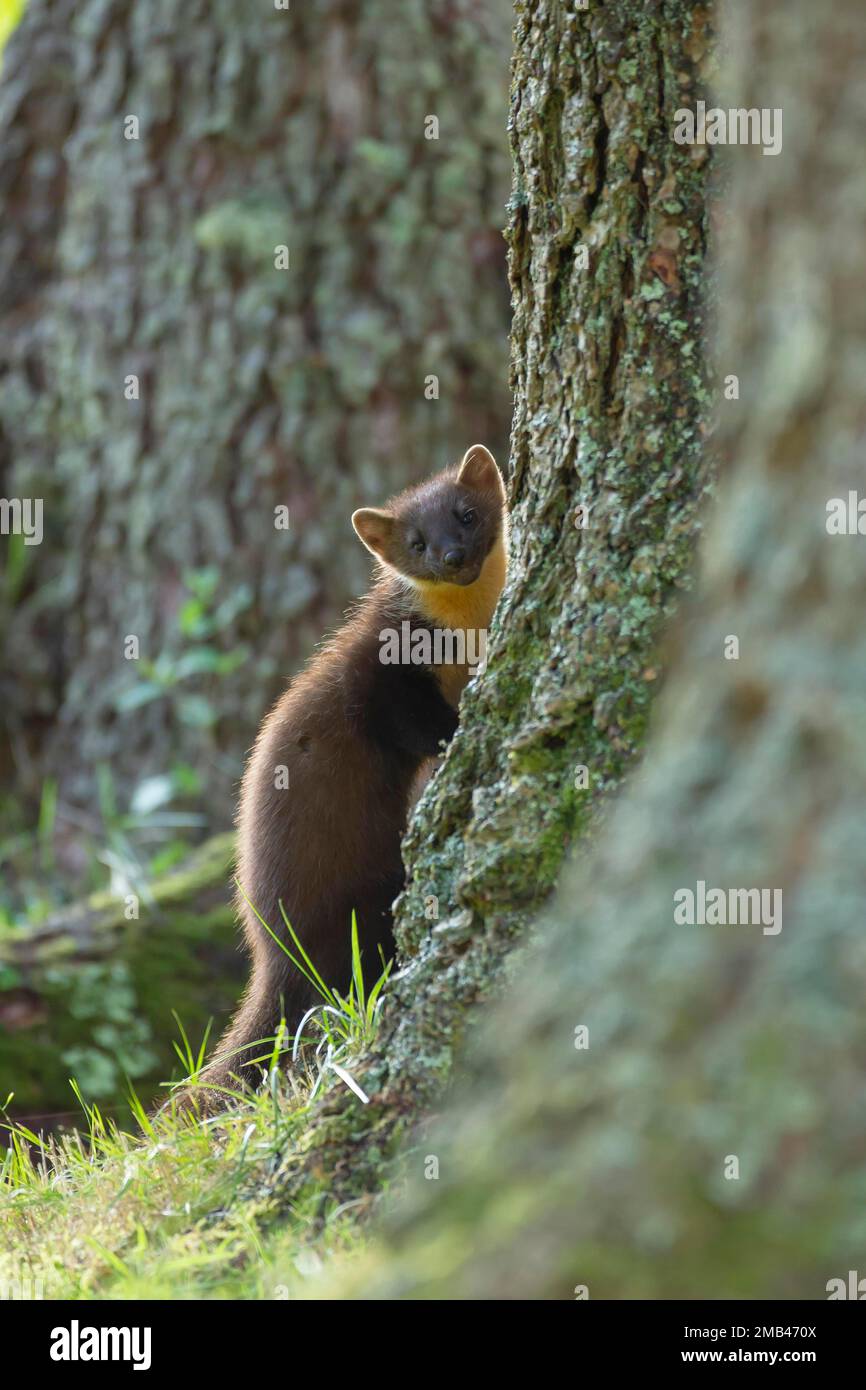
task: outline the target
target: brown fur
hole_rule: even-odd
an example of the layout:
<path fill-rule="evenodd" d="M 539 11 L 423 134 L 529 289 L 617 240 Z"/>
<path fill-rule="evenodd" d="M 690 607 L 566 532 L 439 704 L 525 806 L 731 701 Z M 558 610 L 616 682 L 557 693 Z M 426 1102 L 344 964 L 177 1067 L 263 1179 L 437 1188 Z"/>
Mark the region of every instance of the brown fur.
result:
<path fill-rule="evenodd" d="M 392 954 L 391 905 L 404 880 L 400 843 L 410 807 L 456 724 L 456 706 L 469 674 L 465 667 L 386 666 L 381 661 L 381 630 L 402 625 L 488 628 L 505 578 L 505 507 L 503 482 L 489 453 L 474 445 L 459 466 L 397 497 L 386 509 L 363 509 L 352 518 L 358 533 L 380 562 L 381 575 L 347 620 L 294 681 L 264 721 L 243 777 L 238 820 L 239 909 L 252 962 L 251 979 L 238 1013 L 201 1079 L 210 1086 L 232 1085 L 235 1074 L 255 1081 L 259 1071 L 243 1072 L 252 1059 L 270 1053 L 269 1043 L 283 1014 L 291 1032 L 317 998 L 261 924 L 250 902 L 268 925 L 295 952 L 283 925 L 280 904 L 324 980 L 343 991 L 349 985 L 351 913 L 356 910 L 367 983 L 379 975 L 378 946 Z M 426 528 L 426 568 L 417 552 L 419 527 Z M 289 789 L 275 787 L 276 768 L 288 768 Z"/>

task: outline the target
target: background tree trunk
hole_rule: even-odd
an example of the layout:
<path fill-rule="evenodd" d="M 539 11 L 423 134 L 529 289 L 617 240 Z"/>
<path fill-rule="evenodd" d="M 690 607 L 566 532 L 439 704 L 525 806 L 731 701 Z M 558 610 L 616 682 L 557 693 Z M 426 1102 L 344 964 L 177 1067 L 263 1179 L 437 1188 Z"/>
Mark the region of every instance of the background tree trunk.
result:
<path fill-rule="evenodd" d="M 706 163 L 671 141 L 672 116 L 683 91 L 699 96 L 706 16 L 687 5 L 619 3 L 576 14 L 559 0 L 517 5 L 511 136 L 516 170 L 508 238 L 515 309 L 513 383 L 516 400 L 512 453 L 512 565 L 492 641 L 489 668 L 463 699 L 460 731 L 423 799 L 406 844 L 411 881 L 399 908 L 398 935 L 413 959 L 396 982 L 377 1048 L 355 1068 L 372 1102 L 362 1110 L 340 1088 L 329 1093 L 310 1125 L 307 1167 L 295 1157 L 278 1183 L 278 1200 L 296 1195 L 323 1162 L 339 1199 L 377 1189 L 383 1159 L 440 1092 L 474 1003 L 490 993 L 524 923 L 550 891 L 568 845 L 588 826 L 590 812 L 620 779 L 640 746 L 659 669 L 655 648 L 658 624 L 685 586 L 707 468 L 704 446 L 708 406 L 703 350 Z M 580 789 L 579 766 L 588 769 L 588 788 Z"/>
<path fill-rule="evenodd" d="M 735 185 L 723 236 L 721 367 L 740 374 L 742 401 L 725 408 L 726 443 L 737 464 L 727 479 L 704 552 L 700 599 L 683 628 L 650 755 L 588 864 L 569 870 L 537 952 L 487 1030 L 474 1064 L 474 1086 L 424 1146 L 439 1158 L 439 1182 L 417 1181 L 384 1249 L 364 1269 L 362 1297 L 570 1298 L 581 1284 L 596 1298 L 826 1298 L 828 1280 L 862 1269 L 866 1128 L 863 1104 L 866 852 L 866 640 L 862 610 L 866 565 L 863 535 L 828 535 L 827 502 L 863 487 L 866 236 L 863 222 L 862 113 L 856 77 L 866 60 L 866 26 L 857 0 L 819 11 L 807 0 L 737 5 L 725 106 L 783 109 L 784 152 L 769 160 L 754 146 L 731 150 Z M 759 926 L 674 925 L 674 893 L 699 881 L 722 890 L 759 887 L 783 892 L 782 930 L 773 936 Z M 589 1049 L 575 1050 L 575 1028 L 589 1028 Z M 729 636 L 739 638 L 739 659 L 724 659 Z"/>
<path fill-rule="evenodd" d="M 14 540 L 3 568 L 0 627 L 9 662 L 0 690 L 8 746 L 0 772 L 18 794 L 37 798 L 46 776 L 60 781 L 60 807 L 94 808 L 94 765 L 109 762 L 119 791 L 185 761 L 202 779 L 201 803 L 217 824 L 228 824 L 244 751 L 272 697 L 368 577 L 368 562 L 349 529 L 349 514 L 452 460 L 475 437 L 501 449 L 507 430 L 507 295 L 500 230 L 508 187 L 504 118 L 510 9 L 505 0 L 406 0 L 397 18 L 375 4 L 339 0 L 289 9 L 196 0 L 32 0 L 6 51 L 0 97 L 0 194 L 7 212 L 0 239 L 0 494 L 45 499 L 45 542 L 38 548 Z M 123 658 L 126 634 L 139 637 L 142 662 L 162 660 L 163 694 L 145 703 L 143 665 Z M 275 530 L 274 508 L 290 507 L 290 529 Z M 289 248 L 290 270 L 274 268 L 278 245 Z M 424 138 L 429 116 L 439 118 L 439 140 Z M 139 378 L 140 399 L 124 396 L 130 374 Z M 429 375 L 439 379 L 439 399 L 424 398 Z M 139 139 L 127 139 L 130 116 L 139 120 Z"/>

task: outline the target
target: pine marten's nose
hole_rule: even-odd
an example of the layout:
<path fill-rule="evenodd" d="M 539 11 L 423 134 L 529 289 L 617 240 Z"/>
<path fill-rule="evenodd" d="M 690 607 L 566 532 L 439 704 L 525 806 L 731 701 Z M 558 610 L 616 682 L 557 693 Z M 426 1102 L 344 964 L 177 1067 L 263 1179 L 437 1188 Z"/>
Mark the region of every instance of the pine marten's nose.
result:
<path fill-rule="evenodd" d="M 465 557 L 465 552 L 463 548 L 459 547 L 454 547 L 445 552 L 443 556 L 443 563 L 447 568 L 454 569 L 458 569 L 463 564 Z"/>

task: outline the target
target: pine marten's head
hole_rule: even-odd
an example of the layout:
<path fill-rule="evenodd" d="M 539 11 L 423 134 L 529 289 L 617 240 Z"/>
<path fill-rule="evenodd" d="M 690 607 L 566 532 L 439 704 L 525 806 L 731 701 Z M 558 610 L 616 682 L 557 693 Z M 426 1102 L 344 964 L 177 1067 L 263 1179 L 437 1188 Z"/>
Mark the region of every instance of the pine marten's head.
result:
<path fill-rule="evenodd" d="M 468 449 L 460 465 L 398 495 L 384 508 L 362 508 L 352 515 L 352 525 L 364 545 L 387 567 L 419 586 L 447 584 L 464 587 L 476 583 L 488 557 L 503 535 L 506 503 L 504 483 L 494 459 L 483 445 L 474 445 Z"/>

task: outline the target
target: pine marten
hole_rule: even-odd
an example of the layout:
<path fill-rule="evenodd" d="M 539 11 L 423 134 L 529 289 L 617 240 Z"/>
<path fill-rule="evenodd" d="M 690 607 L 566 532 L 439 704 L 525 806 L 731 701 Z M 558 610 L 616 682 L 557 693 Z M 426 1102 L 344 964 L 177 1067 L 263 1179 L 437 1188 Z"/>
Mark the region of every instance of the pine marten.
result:
<path fill-rule="evenodd" d="M 351 916 L 356 912 L 360 947 L 368 986 L 381 972 L 379 947 L 387 960 L 393 955 L 392 904 L 403 885 L 401 843 L 414 790 L 456 728 L 459 697 L 472 671 L 464 661 L 423 664 L 385 659 L 383 633 L 395 633 L 423 643 L 444 630 L 471 636 L 488 628 L 505 579 L 507 514 L 504 483 L 491 453 L 475 444 L 458 465 L 398 495 L 382 509 L 362 508 L 352 515 L 353 530 L 378 562 L 379 574 L 370 590 L 287 690 L 262 725 L 243 778 L 238 817 L 238 906 L 252 963 L 251 979 L 239 1010 L 200 1080 L 211 1087 L 258 1081 L 262 1071 L 251 1060 L 266 1056 L 282 1017 L 293 1034 L 305 1010 L 320 1000 L 262 925 L 249 904 L 296 955 L 279 904 L 320 975 L 331 986 L 345 993 L 351 980 Z"/>

